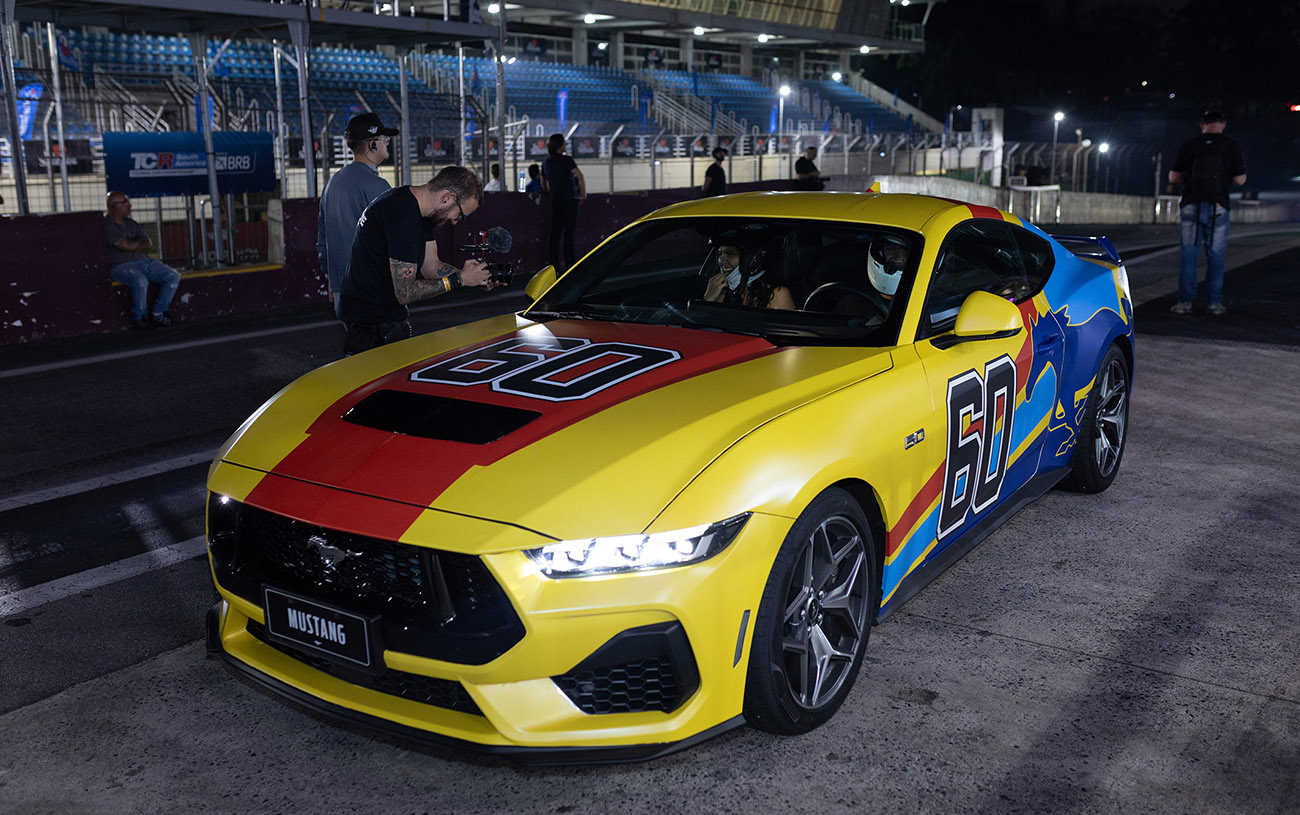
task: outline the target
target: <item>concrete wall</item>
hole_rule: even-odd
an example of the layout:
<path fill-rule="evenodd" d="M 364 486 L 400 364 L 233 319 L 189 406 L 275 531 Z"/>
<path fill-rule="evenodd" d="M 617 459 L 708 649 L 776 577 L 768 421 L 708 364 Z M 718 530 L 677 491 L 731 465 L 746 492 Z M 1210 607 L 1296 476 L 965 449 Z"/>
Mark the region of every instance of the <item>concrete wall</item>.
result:
<path fill-rule="evenodd" d="M 0 345 L 123 330 L 131 323 L 126 289 L 110 284 L 101 213 L 81 213 L 0 218 Z M 318 267 L 315 250 L 317 207 L 316 199 L 289 199 L 275 202 L 269 226 L 277 264 L 185 272 L 171 312 L 184 321 L 312 303 L 327 303 L 327 284 Z M 1157 216 L 1155 199 L 1144 197 L 1061 192 L 1051 189 L 1001 190 L 939 176 L 832 176 L 827 189 L 861 192 L 878 180 L 883 192 L 925 194 L 1002 208 L 1038 224 L 1152 223 Z M 471 232 L 495 225 L 505 225 L 513 233 L 513 247 L 508 256 L 490 259 L 514 261 L 521 281 L 546 264 L 551 207 L 520 193 L 492 193 L 469 222 L 443 232 L 439 240 L 439 255 L 459 264 L 467 257 L 454 248 L 471 240 Z M 580 257 L 624 225 L 656 209 L 699 196 L 680 176 L 689 173 L 689 163 L 676 160 L 657 169 L 672 187 L 625 194 L 592 193 L 579 213 L 576 243 Z M 1234 204 L 1233 219 L 1237 223 L 1300 222 L 1300 205 L 1243 203 Z M 728 184 L 731 192 L 793 189 L 793 181 L 746 181 L 733 175 Z M 1160 200 L 1161 222 L 1172 223 L 1177 215 L 1176 200 Z M 763 172 L 781 173 L 781 155 L 764 157 Z M 758 160 L 734 160 L 733 164 L 758 174 Z M 701 181 L 705 162 L 695 165 Z"/>
<path fill-rule="evenodd" d="M 101 212 L 80 213 L 0 218 L 0 273 L 5 281 L 0 290 L 0 345 L 125 330 L 131 325 L 127 289 L 110 283 Z M 268 226 L 276 263 L 218 269 L 183 271 L 181 285 L 169 311 L 181 322 L 328 301 L 328 286 L 316 258 L 317 199 L 276 200 Z M 515 262 L 522 282 L 547 263 L 551 207 L 520 193 L 492 193 L 470 221 L 439 234 L 439 256 L 458 264 L 468 257 L 455 247 L 472 242 L 472 232 L 503 224 L 513 233 L 512 252 L 490 260 Z M 593 194 L 581 208 L 575 244 L 581 256 L 621 227 L 653 210 L 696 197 L 695 191 L 681 188 L 620 195 Z M 735 185 L 735 191 L 792 188 L 789 182 Z"/>
<path fill-rule="evenodd" d="M 77 213 L 0 218 L 0 267 L 5 281 L 0 290 L 0 344 L 6 344 L 125 330 L 130 326 L 129 293 L 125 287 L 110 283 L 102 213 Z M 169 311 L 183 322 L 224 314 L 322 301 L 327 294 L 321 282 L 315 257 L 315 200 L 286 202 L 285 265 L 264 264 L 220 270 L 184 271 L 181 285 Z M 156 287 L 151 287 L 150 299 L 156 294 Z"/>

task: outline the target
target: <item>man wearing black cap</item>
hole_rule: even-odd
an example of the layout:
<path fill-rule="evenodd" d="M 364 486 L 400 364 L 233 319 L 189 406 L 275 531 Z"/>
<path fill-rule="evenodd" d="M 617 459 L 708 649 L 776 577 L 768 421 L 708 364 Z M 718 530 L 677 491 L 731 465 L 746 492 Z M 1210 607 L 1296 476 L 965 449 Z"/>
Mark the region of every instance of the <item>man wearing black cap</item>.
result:
<path fill-rule="evenodd" d="M 391 187 L 376 170 L 389 156 L 390 137 L 398 134 L 398 130 L 384 127 L 379 117 L 373 113 L 363 113 L 352 118 L 345 128 L 345 140 L 355 159 L 332 176 L 325 187 L 319 203 L 317 251 L 322 270 L 327 274 L 331 299 L 338 316 L 342 282 L 349 260 L 359 217 L 371 201 Z"/>
<path fill-rule="evenodd" d="M 1201 135 L 1182 143 L 1169 175 L 1169 183 L 1182 185 L 1183 193 L 1180 203 L 1180 268 L 1177 301 L 1170 309 L 1174 314 L 1190 314 L 1197 290 L 1197 266 L 1202 242 L 1206 247 L 1207 268 L 1206 277 L 1207 314 L 1218 316 L 1225 313 L 1222 294 L 1229 223 L 1230 187 L 1245 185 L 1246 171 L 1240 148 L 1236 141 L 1225 135 L 1226 118 L 1220 110 L 1210 109 L 1200 117 Z"/>

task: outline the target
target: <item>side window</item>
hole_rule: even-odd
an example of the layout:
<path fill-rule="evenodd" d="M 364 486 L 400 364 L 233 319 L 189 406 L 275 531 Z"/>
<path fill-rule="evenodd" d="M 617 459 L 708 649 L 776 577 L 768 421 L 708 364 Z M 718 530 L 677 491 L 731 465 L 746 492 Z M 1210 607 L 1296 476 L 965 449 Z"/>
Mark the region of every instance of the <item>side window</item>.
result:
<path fill-rule="evenodd" d="M 922 336 L 931 336 L 950 330 L 955 322 L 958 311 L 968 295 L 976 291 L 988 291 L 1018 303 L 1032 296 L 1043 281 L 1032 281 L 1026 270 L 1020 246 L 1012 233 L 1012 226 L 1003 222 L 978 220 L 961 224 L 950 232 L 940 253 L 930 285 L 925 310 L 927 327 Z"/>
<path fill-rule="evenodd" d="M 1038 235 L 1022 227 L 1010 227 L 1020 251 L 1030 290 L 1029 296 L 1036 294 L 1041 290 L 1054 267 L 1054 255 L 1049 243 Z"/>

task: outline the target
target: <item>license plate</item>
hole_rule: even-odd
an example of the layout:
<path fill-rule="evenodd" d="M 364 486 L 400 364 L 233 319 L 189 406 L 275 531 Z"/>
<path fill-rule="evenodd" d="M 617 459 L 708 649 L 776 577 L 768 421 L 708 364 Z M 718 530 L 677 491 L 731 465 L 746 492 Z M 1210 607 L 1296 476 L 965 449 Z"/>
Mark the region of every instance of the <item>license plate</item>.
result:
<path fill-rule="evenodd" d="M 377 618 L 368 618 L 272 588 L 264 588 L 265 627 L 268 634 L 283 641 L 354 665 L 370 668 L 374 665 L 373 634 Z"/>

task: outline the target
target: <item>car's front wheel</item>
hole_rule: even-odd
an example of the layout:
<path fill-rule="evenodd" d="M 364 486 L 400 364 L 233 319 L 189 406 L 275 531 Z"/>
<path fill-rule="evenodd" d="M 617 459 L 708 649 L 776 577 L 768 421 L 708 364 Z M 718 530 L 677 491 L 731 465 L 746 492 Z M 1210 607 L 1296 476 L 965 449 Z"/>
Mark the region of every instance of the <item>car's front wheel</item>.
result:
<path fill-rule="evenodd" d="M 749 724 L 770 732 L 786 734 L 804 733 L 826 722 L 843 703 L 858 673 L 879 602 L 880 585 L 870 526 L 860 506 L 848 492 L 832 487 L 817 497 L 798 518 L 782 544 L 766 586 L 756 620 L 748 669 L 744 710 Z"/>
<path fill-rule="evenodd" d="M 1071 473 L 1062 484 L 1065 488 L 1087 493 L 1098 493 L 1108 488 L 1117 475 L 1127 439 L 1129 397 L 1131 384 L 1130 371 L 1126 357 L 1118 346 L 1112 345 L 1103 358 L 1086 405 L 1071 463 Z"/>

